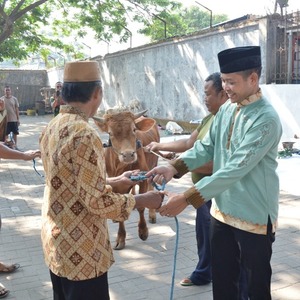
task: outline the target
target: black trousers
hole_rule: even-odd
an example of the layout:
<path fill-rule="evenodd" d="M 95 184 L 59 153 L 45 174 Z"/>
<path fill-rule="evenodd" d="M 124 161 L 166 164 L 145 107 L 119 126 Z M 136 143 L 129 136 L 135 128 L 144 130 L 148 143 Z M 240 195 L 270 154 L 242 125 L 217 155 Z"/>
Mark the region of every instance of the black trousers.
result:
<path fill-rule="evenodd" d="M 73 281 L 63 277 L 59 277 L 50 271 L 50 275 L 53 287 L 53 299 L 56 300 L 110 300 L 109 293 L 108 285 L 107 272 L 101 276 L 91 279 L 79 281 Z"/>
<path fill-rule="evenodd" d="M 211 220 L 211 240 L 212 262 L 212 272 L 213 294 L 214 300 L 239 300 L 239 281 L 241 266 L 242 266 L 246 274 L 249 299 L 254 300 L 271 300 L 271 279 L 272 271 L 270 263 L 272 252 L 272 244 L 275 239 L 275 235 L 272 231 L 271 223 L 269 219 L 267 235 L 263 235 L 246 232 L 220 222 L 212 217 Z"/>

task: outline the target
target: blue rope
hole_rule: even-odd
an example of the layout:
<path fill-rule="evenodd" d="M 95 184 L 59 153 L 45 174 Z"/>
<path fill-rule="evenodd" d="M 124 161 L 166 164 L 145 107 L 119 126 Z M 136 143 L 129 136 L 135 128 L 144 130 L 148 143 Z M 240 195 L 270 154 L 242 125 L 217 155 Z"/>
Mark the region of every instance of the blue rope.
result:
<path fill-rule="evenodd" d="M 45 176 L 41 174 L 37 171 L 36 167 L 36 163 L 34 158 L 33 160 L 33 167 L 35 171 L 39 176 L 43 178 Z"/>
<path fill-rule="evenodd" d="M 174 253 L 173 265 L 172 280 L 170 296 L 170 300 L 173 300 L 174 284 L 175 278 L 176 266 L 177 256 L 179 240 L 179 225 L 177 217 L 175 215 L 176 229 L 176 237 Z"/>
<path fill-rule="evenodd" d="M 176 265 L 178 248 L 179 240 L 179 225 L 177 217 L 175 215 L 176 229 L 176 237 L 174 253 L 173 266 L 172 279 L 170 295 L 170 300 L 173 300 L 174 286 L 175 279 Z M 131 180 L 136 181 L 141 181 L 146 180 L 149 178 L 144 175 L 148 172 L 143 171 L 136 175 L 131 175 L 130 178 Z M 165 188 L 166 182 L 164 179 L 161 186 L 152 181 L 152 185 L 159 191 L 163 191 Z"/>
<path fill-rule="evenodd" d="M 174 252 L 173 264 L 172 279 L 170 295 L 170 300 L 173 300 L 173 295 L 174 291 L 176 267 L 177 256 L 179 239 L 179 225 L 177 217 L 176 216 L 174 217 L 176 224 L 176 236 Z M 165 189 L 166 182 L 164 179 L 161 186 L 156 185 L 153 181 L 154 184 L 153 185 L 157 190 L 162 191 Z"/>
<path fill-rule="evenodd" d="M 144 171 L 142 171 L 137 175 L 131 175 L 129 178 L 133 181 L 141 181 L 146 180 L 150 177 L 146 177 L 145 174 L 148 172 Z M 164 179 L 161 186 L 157 184 L 153 181 L 152 182 L 153 187 L 154 187 L 159 191 L 163 191 L 165 188 L 166 182 Z"/>

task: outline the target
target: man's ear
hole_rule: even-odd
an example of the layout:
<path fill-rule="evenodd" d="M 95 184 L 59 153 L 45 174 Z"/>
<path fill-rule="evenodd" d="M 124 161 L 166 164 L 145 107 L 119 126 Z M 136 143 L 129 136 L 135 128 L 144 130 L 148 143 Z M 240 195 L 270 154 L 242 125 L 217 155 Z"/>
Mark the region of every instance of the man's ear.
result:
<path fill-rule="evenodd" d="M 103 91 L 102 93 L 102 88 L 100 87 L 96 87 L 94 90 L 93 94 L 92 95 L 92 99 L 98 99 L 99 95 L 102 102 Z M 99 94 L 100 92 L 100 96 Z"/>
<path fill-rule="evenodd" d="M 252 72 L 249 77 L 250 80 L 253 85 L 258 84 L 259 78 L 257 73 L 256 72 Z"/>

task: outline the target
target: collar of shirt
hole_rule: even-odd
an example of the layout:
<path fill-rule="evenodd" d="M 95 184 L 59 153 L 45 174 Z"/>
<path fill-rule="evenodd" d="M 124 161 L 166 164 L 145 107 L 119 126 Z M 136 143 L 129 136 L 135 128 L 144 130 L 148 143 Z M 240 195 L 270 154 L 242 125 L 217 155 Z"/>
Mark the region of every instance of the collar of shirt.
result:
<path fill-rule="evenodd" d="M 262 92 L 260 88 L 256 93 L 246 98 L 236 105 L 239 107 L 237 108 L 242 108 L 240 107 L 246 106 L 257 101 L 262 98 Z"/>
<path fill-rule="evenodd" d="M 78 108 L 70 105 L 62 105 L 60 109 L 60 113 L 64 113 L 75 114 L 80 115 L 84 120 L 88 121 L 88 116 Z"/>

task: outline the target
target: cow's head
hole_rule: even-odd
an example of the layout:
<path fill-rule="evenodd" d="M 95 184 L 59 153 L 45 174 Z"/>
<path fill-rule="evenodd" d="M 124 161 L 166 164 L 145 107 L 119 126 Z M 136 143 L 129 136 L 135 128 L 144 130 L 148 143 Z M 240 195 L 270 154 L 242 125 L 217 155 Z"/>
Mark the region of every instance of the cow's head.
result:
<path fill-rule="evenodd" d="M 137 141 L 136 132 L 137 128 L 136 125 L 135 120 L 142 116 L 147 110 L 134 114 L 128 111 L 118 112 L 114 112 L 106 113 L 103 117 L 99 117 L 95 116 L 93 118 L 96 124 L 100 130 L 109 134 L 111 145 L 116 154 L 117 154 L 120 161 L 127 164 L 131 164 L 137 160 Z"/>

